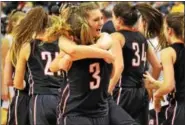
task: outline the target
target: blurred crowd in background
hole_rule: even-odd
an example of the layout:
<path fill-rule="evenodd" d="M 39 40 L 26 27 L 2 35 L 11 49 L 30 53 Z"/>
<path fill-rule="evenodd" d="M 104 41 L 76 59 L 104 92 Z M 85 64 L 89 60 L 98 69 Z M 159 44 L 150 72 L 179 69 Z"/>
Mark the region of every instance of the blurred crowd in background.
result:
<path fill-rule="evenodd" d="M 0 2 L 1 8 L 1 39 L 11 32 L 8 32 L 8 24 L 9 26 L 9 27 L 13 27 L 13 23 L 10 23 L 16 21 L 17 16 L 16 15 L 10 19 L 10 15 L 11 15 L 17 11 L 22 11 L 26 13 L 34 7 L 37 6 L 42 6 L 47 10 L 50 15 L 57 15 L 59 14 L 60 6 L 65 3 L 76 4 L 78 5 L 81 2 L 75 1 L 71 2 L 63 1 L 24 1 L 12 1 L 2 2 L 2 1 Z M 156 2 L 147 2 L 147 3 L 152 5 L 153 7 L 158 9 L 160 11 L 165 15 L 169 13 L 176 12 L 184 12 L 184 6 L 185 2 L 169 1 L 167 1 L 163 2 L 160 1 Z M 111 19 L 112 15 L 112 12 L 111 12 L 116 2 L 110 2 L 106 1 L 108 2 L 98 2 L 101 8 L 102 12 L 104 16 L 104 23 Z M 152 42 L 154 45 L 154 49 L 156 45 L 157 47 L 158 42 L 154 42 L 157 40 L 155 38 Z M 142 2 L 136 2 L 132 1 L 131 4 L 135 5 Z M 108 32 L 109 27 L 105 30 L 109 33 L 112 31 Z M 0 72 L 0 77 L 1 75 L 1 70 Z M 103 30 L 102 31 L 103 33 Z"/>
<path fill-rule="evenodd" d="M 6 32 L 5 28 L 7 23 L 8 23 L 8 16 L 13 10 L 17 10 L 25 12 L 27 12 L 32 8 L 35 6 L 42 6 L 47 10 L 49 14 L 56 14 L 56 16 L 59 12 L 60 5 L 66 3 L 77 4 L 80 2 L 76 1 L 71 2 L 63 1 L 30 1 L 32 2 L 26 1 L 8 1 L 6 2 L 1 2 L 1 32 L 3 36 Z M 156 2 L 148 2 L 148 4 L 150 4 L 154 7 L 160 10 L 162 13 L 167 14 L 173 12 L 184 12 L 184 4 L 185 2 L 167 1 L 163 2 L 160 1 Z M 97 2 L 99 3 L 105 18 L 110 18 L 111 16 L 111 11 L 113 7 L 116 2 Z M 137 4 L 142 2 L 136 2 L 132 1 L 131 4 Z"/>

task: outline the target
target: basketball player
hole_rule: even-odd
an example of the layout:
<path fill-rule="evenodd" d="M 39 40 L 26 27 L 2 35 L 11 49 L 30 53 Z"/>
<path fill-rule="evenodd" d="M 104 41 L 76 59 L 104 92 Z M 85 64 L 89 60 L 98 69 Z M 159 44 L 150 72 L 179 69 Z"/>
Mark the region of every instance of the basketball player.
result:
<path fill-rule="evenodd" d="M 56 108 L 58 104 L 59 99 L 59 95 L 63 84 L 63 77 L 61 77 L 61 72 L 56 72 L 54 73 L 49 70 L 49 65 L 51 61 L 57 54 L 59 50 L 57 40 L 61 32 L 55 32 L 57 28 L 62 30 L 62 27 L 65 27 L 65 23 L 62 24 L 60 20 L 56 20 L 56 17 L 49 17 L 48 15 L 42 7 L 36 7 L 29 11 L 26 17 L 20 23 L 22 24 L 17 26 L 15 32 L 14 36 L 17 43 L 17 47 L 18 51 L 17 52 L 19 56 L 17 61 L 15 77 L 14 83 L 14 87 L 18 89 L 23 89 L 23 78 L 27 63 L 27 66 L 29 73 L 30 95 L 32 95 L 30 102 L 30 125 L 37 125 L 39 124 L 44 125 L 52 125 L 56 124 Z M 83 46 L 79 48 L 80 51 L 83 50 Z"/>
<path fill-rule="evenodd" d="M 17 49 L 16 53 L 18 59 L 16 61 L 14 58 L 14 62 L 16 62 L 16 70 L 15 74 L 14 87 L 17 89 L 24 89 L 23 82 L 26 68 L 28 69 L 29 75 L 29 79 L 28 79 L 30 87 L 29 89 L 29 93 L 31 97 L 29 105 L 30 110 L 29 111 L 30 125 L 52 125 L 56 124 L 56 108 L 58 103 L 60 90 L 63 78 L 60 76 L 62 72 L 53 73 L 49 71 L 48 66 L 51 60 L 57 55 L 59 50 L 58 46 L 57 37 L 58 34 L 52 34 L 53 37 L 47 35 L 48 29 L 52 27 L 56 28 L 56 22 L 60 21 L 55 21 L 54 17 L 49 17 L 48 15 L 42 7 L 35 7 L 29 11 L 24 19 L 20 23 L 16 28 L 14 33 L 15 39 L 15 48 Z M 53 43 L 47 43 L 51 41 L 56 41 Z"/>
<path fill-rule="evenodd" d="M 18 124 L 23 125 L 27 124 L 29 125 L 29 102 L 30 100 L 29 91 L 28 76 L 27 71 L 24 77 L 24 89 L 21 90 L 19 89 L 14 88 L 15 94 L 12 99 L 8 110 L 7 123 L 7 125 L 11 125 Z M 9 80 L 11 80 L 13 81 L 15 70 L 15 66 L 12 64 L 11 59 L 12 48 L 9 49 L 5 62 L 5 67 L 4 74 L 5 72 L 4 78 L 4 82 L 7 83 L 8 83 Z M 12 46 L 14 46 L 14 42 L 13 41 Z"/>
<path fill-rule="evenodd" d="M 117 32 L 116 32 L 112 34 L 113 38 L 113 39 L 117 39 L 117 41 L 122 49 L 119 53 L 120 53 L 115 60 L 116 66 L 115 70 L 116 74 L 111 80 L 111 82 L 109 88 L 109 92 L 111 93 L 117 83 L 118 79 L 120 81 L 119 82 L 113 93 L 114 98 L 118 105 L 119 105 L 124 109 L 139 123 L 143 125 L 147 125 L 148 123 L 148 108 L 149 100 L 148 93 L 145 88 L 143 79 L 142 75 L 145 71 L 145 67 L 146 59 L 151 63 L 154 70 L 153 72 L 158 76 L 160 72 L 160 64 L 154 54 L 148 46 L 146 39 L 142 34 L 135 29 L 133 27 L 138 20 L 139 16 L 140 16 L 135 6 L 132 6 L 127 3 L 118 3 L 114 6 L 113 13 L 113 22 Z M 121 61 L 116 61 L 119 60 Z"/>
<path fill-rule="evenodd" d="M 6 27 L 6 33 L 4 38 L 2 38 L 1 50 L 2 54 L 2 58 L 1 62 L 2 61 L 1 65 L 2 71 L 3 72 L 4 72 L 4 68 L 6 63 L 5 62 L 8 51 L 10 48 L 12 44 L 13 40 L 12 32 L 15 26 L 19 24 L 20 20 L 24 18 L 25 15 L 26 14 L 20 11 L 13 10 L 9 16 L 8 14 L 8 23 Z M 2 77 L 2 98 L 4 101 L 8 101 L 9 97 L 8 98 L 8 94 L 12 95 L 10 99 L 11 99 L 14 94 L 13 89 L 13 87 L 9 87 L 7 86 L 12 86 L 12 78 L 8 79 L 7 83 L 6 80 L 4 82 L 3 79 L 5 77 Z M 5 73 L 3 73 L 1 73 L 3 74 Z M 9 91 L 10 89 L 10 93 Z"/>
<path fill-rule="evenodd" d="M 185 54 L 184 41 L 184 14 L 182 13 L 171 13 L 166 16 L 164 20 L 164 35 L 167 41 L 170 45 L 170 46 L 162 50 L 161 55 L 161 59 L 163 68 L 164 76 L 164 81 L 158 81 L 151 77 L 149 73 L 147 73 L 143 76 L 147 77 L 145 78 L 158 87 L 157 91 L 154 94 L 154 106 L 156 111 L 159 112 L 161 107 L 160 102 L 163 95 L 170 93 L 174 90 L 175 90 L 175 103 L 171 102 L 170 101 L 170 105 L 168 109 L 172 109 L 171 110 L 167 110 L 166 115 L 166 120 L 161 124 L 166 125 L 172 124 L 175 125 L 183 125 L 185 121 L 184 120 L 184 87 L 185 89 L 184 82 L 184 72 L 185 68 L 184 63 L 185 65 L 184 58 Z"/>
<path fill-rule="evenodd" d="M 86 94 L 86 98 L 84 98 L 79 95 L 79 97 L 73 96 L 75 95 L 70 95 L 69 98 L 70 98 L 76 102 L 76 105 L 76 106 L 80 107 L 84 106 L 83 110 L 79 110 L 75 107 L 71 106 L 73 105 L 70 101 L 71 112 L 67 112 L 67 114 L 65 114 L 65 105 L 63 109 L 62 119 L 59 124 L 65 124 L 67 121 L 67 124 L 110 124 L 109 123 L 106 119 L 108 120 L 106 114 L 105 115 L 106 117 L 100 117 L 100 119 L 96 118 L 95 113 L 91 113 L 93 112 L 89 109 L 84 110 L 86 104 L 88 106 L 92 105 L 93 107 L 93 104 L 87 104 L 91 101 L 90 100 L 95 100 L 89 95 L 94 94 L 94 95 L 99 93 L 96 93 L 91 90 L 89 94 L 87 93 L 89 89 L 87 81 L 91 81 L 83 78 L 90 78 L 88 77 L 83 77 L 80 75 L 87 76 L 88 76 L 88 65 L 87 60 L 74 61 L 76 60 L 72 56 L 71 60 L 76 62 L 73 62 L 72 67 L 73 70 L 69 69 L 68 73 L 69 85 L 70 93 L 74 93 L 75 92 L 75 88 L 78 88 L 78 94 L 83 93 L 84 97 Z M 79 40 L 77 41 L 80 42 L 79 38 L 83 39 L 81 41 L 85 40 L 83 38 L 85 34 L 82 35 L 82 36 L 78 36 L 80 31 L 78 30 L 85 30 L 78 25 L 76 25 L 81 21 L 79 17 L 81 15 L 85 16 L 86 19 L 89 24 L 80 24 L 83 25 L 89 25 L 92 27 L 86 27 L 86 32 L 87 36 L 89 35 L 93 35 L 93 34 L 88 34 L 89 32 L 94 33 L 94 36 L 95 37 L 101 36 L 101 33 L 95 33 L 99 31 L 100 30 L 95 30 L 96 27 L 97 29 L 101 28 L 101 16 L 102 16 L 99 9 L 97 5 L 92 3 L 85 3 L 80 6 L 81 10 L 86 9 L 87 11 L 82 12 L 78 15 L 75 15 L 73 11 L 73 14 L 72 19 L 69 20 L 69 22 L 75 30 L 73 32 L 73 36 L 77 35 L 75 40 Z M 115 104 L 115 106 L 111 101 L 109 108 L 113 110 L 116 108 L 116 112 L 120 113 L 122 115 L 122 119 L 120 116 L 119 118 L 117 122 L 112 124 L 116 125 L 117 124 L 122 125 L 131 124 L 136 125 L 133 119 L 125 112 Z M 70 54 L 69 52 L 71 48 L 75 48 L 76 46 L 69 42 L 65 43 L 63 42 L 67 40 L 66 39 L 60 38 L 61 42 L 60 44 L 61 48 L 65 48 L 63 49 Z M 57 65 L 61 65 L 59 59 L 55 59 L 52 64 L 51 66 L 52 70 L 57 70 Z M 109 71 L 109 72 L 104 72 L 105 80 L 103 77 L 103 80 L 107 81 L 107 80 L 106 75 L 110 74 L 110 69 L 109 67 L 102 69 L 104 68 L 103 64 L 101 70 L 105 70 Z M 76 82 L 77 83 L 79 82 L 78 86 L 83 83 L 83 87 L 84 85 L 87 87 L 82 90 L 78 87 L 75 87 Z M 96 108 L 97 115 L 100 116 L 100 112 Z M 108 96 L 104 98 L 104 100 L 108 100 Z M 102 47 L 106 49 L 107 45 L 103 44 L 106 46 Z M 79 65 L 85 63 L 86 61 L 86 65 Z M 97 91 L 101 91 L 97 87 Z M 90 121 L 92 120 L 95 121 L 94 123 Z M 83 72 L 77 74 L 76 72 Z M 108 83 L 106 82 L 104 83 L 99 83 L 102 84 Z M 72 89 L 70 89 L 70 86 L 72 86 Z M 63 99 L 63 102 L 65 102 L 65 99 Z M 68 106 L 68 102 L 66 106 L 67 108 Z M 107 89 L 104 93 L 106 94 Z M 76 24 L 72 23 L 74 21 Z M 64 60 L 64 57 L 61 59 Z M 68 45 L 68 47 L 64 46 Z M 100 75 L 102 74 L 100 71 Z M 102 119 L 102 121 L 98 120 Z M 124 120 L 124 124 L 122 123 Z M 70 107 L 69 109 L 66 110 L 70 110 Z M 90 38 L 90 36 L 89 37 L 86 38 Z M 97 44 L 99 44 L 98 41 Z M 69 61 L 68 64 L 70 64 Z M 93 101 L 90 102 L 93 103 Z M 82 122 L 83 119 L 84 122 Z M 87 94 L 84 93 L 86 92 Z M 71 116 L 76 116 L 74 117 Z M 76 97 L 76 101 L 75 100 Z"/>
<path fill-rule="evenodd" d="M 155 8 L 154 8 L 150 5 L 146 3 L 140 3 L 142 4 L 137 4 L 136 7 L 139 11 L 141 14 L 141 15 L 138 21 L 138 29 L 147 39 L 149 47 L 153 49 L 158 57 L 159 59 L 160 55 L 160 51 L 161 49 L 159 46 L 158 41 L 164 40 L 162 39 L 161 38 L 161 32 L 163 21 L 163 17 L 161 12 Z M 149 123 L 152 124 L 160 124 L 165 118 L 165 113 L 168 102 L 168 101 L 163 102 L 164 107 L 161 109 L 164 110 L 159 113 L 156 113 L 154 109 L 153 111 L 153 107 L 152 100 L 151 99 L 149 107 L 150 112 Z M 153 95 L 153 90 L 147 88 L 149 87 L 146 86 L 151 85 L 151 84 L 145 81 L 145 86 L 147 89 L 151 98 Z M 155 76 L 156 79 L 158 77 L 156 75 L 158 74 L 153 74 L 155 73 L 151 70 L 152 75 Z M 160 79 L 162 78 L 160 74 Z"/>
<path fill-rule="evenodd" d="M 25 88 L 22 90 L 14 89 L 13 92 L 14 94 L 12 98 L 10 99 L 11 101 L 10 105 L 8 109 L 7 121 L 7 125 L 12 125 L 16 124 L 23 125 L 27 124 L 29 125 L 29 114 L 28 116 L 29 108 L 29 100 L 30 98 L 28 94 L 28 88 L 29 88 L 27 80 L 28 80 L 28 78 L 25 74 Z M 9 17 L 9 23 L 7 28 L 8 34 L 4 42 L 4 45 L 8 45 L 7 51 L 8 51 L 7 55 L 6 56 L 4 68 L 4 76 L 2 89 L 5 93 L 4 95 L 4 99 L 7 99 L 9 95 L 8 93 L 6 93 L 8 86 L 13 86 L 13 79 L 14 75 L 15 67 L 11 61 L 11 54 L 12 46 L 14 46 L 13 38 L 12 34 L 15 27 L 16 26 L 17 26 L 24 17 L 26 14 L 22 12 L 18 11 L 13 11 L 11 15 Z M 4 47 L 3 49 L 5 49 Z M 9 94 L 11 95 L 11 93 Z M 9 41 L 6 41 L 7 40 Z"/>

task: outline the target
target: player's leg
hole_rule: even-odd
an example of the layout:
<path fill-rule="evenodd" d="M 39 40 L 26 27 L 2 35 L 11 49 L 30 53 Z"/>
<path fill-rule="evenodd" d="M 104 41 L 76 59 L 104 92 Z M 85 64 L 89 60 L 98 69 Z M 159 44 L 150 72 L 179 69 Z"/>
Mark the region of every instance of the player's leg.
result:
<path fill-rule="evenodd" d="M 57 118 L 56 114 L 56 110 L 58 103 L 59 99 L 57 95 L 35 95 L 33 96 L 32 97 L 30 103 L 30 111 L 29 113 L 30 117 L 30 121 L 31 125 L 56 125 Z"/>
<path fill-rule="evenodd" d="M 27 93 L 19 92 L 18 96 L 19 95 L 17 102 L 17 104 L 15 108 L 17 108 L 16 113 L 17 111 L 17 115 L 16 119 L 18 123 L 17 125 L 27 125 L 31 124 L 29 122 L 29 105 L 30 97 Z"/>
<path fill-rule="evenodd" d="M 124 110 L 119 106 L 118 106 L 114 100 L 110 97 L 109 98 L 109 113 L 110 121 L 110 125 L 138 125 L 140 124 L 136 123 L 134 119 Z"/>
<path fill-rule="evenodd" d="M 148 125 L 148 108 L 149 102 L 147 92 L 144 88 L 121 88 L 121 92 L 120 90 L 114 91 L 114 99 L 118 105 L 124 109 L 132 118 L 136 120 L 136 122 L 140 123 L 142 125 Z"/>
<path fill-rule="evenodd" d="M 111 125 L 109 119 L 109 115 L 105 116 L 91 119 L 93 120 L 93 125 Z"/>
<path fill-rule="evenodd" d="M 57 125 L 93 125 L 93 120 L 91 118 L 78 116 L 64 116 L 66 117 L 62 117 L 59 124 Z"/>
<path fill-rule="evenodd" d="M 170 105 L 170 106 L 167 111 L 166 114 L 167 112 L 166 117 L 167 115 L 166 119 L 167 118 L 162 124 L 163 125 L 184 125 L 185 121 L 185 104 L 184 102 L 180 103 L 176 103 L 178 102 L 176 100 L 175 104 Z"/>

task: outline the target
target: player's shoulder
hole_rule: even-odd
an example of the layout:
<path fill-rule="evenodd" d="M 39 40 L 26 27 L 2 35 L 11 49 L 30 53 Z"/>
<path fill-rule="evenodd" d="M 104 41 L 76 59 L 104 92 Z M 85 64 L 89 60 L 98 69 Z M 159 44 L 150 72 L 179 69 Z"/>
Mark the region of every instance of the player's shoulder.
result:
<path fill-rule="evenodd" d="M 168 47 L 162 50 L 161 51 L 161 56 L 169 56 L 175 53 L 175 52 L 174 48 L 170 47 Z"/>
<path fill-rule="evenodd" d="M 161 51 L 161 56 L 160 56 L 162 61 L 168 61 L 172 60 L 174 63 L 176 59 L 176 53 L 174 49 L 175 48 L 169 47 L 166 48 Z"/>
<path fill-rule="evenodd" d="M 123 47 L 125 43 L 125 36 L 120 32 L 115 32 L 111 34 L 112 38 L 114 42 L 118 41 Z"/>

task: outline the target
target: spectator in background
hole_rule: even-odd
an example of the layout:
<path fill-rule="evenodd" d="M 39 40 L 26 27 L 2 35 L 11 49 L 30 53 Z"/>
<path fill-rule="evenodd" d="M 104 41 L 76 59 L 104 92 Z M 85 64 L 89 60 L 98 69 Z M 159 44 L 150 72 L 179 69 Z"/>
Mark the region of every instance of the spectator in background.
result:
<path fill-rule="evenodd" d="M 57 8 L 53 6 L 57 6 L 60 7 L 62 5 L 60 4 L 64 2 L 58 1 L 59 2 L 53 1 L 49 1 L 48 4 L 48 8 L 50 16 L 53 12 L 51 12 L 57 10 L 55 9 L 51 9 L 54 8 L 52 7 Z M 57 11 L 57 13 L 58 13 L 58 12 Z"/>
<path fill-rule="evenodd" d="M 1 34 L 2 36 L 5 35 L 6 31 L 6 29 L 7 21 L 6 23 L 7 17 L 5 16 L 2 17 L 1 15 Z M 2 37 L 1 36 L 1 38 L 2 38 Z"/>
<path fill-rule="evenodd" d="M 171 9 L 170 13 L 176 12 L 180 12 L 184 13 L 184 6 L 183 2 L 174 2 L 174 4 Z"/>
<path fill-rule="evenodd" d="M 20 4 L 20 7 L 22 5 L 21 11 L 22 10 L 23 12 L 27 12 L 26 13 L 32 9 L 34 4 L 32 3 L 34 2 L 25 2 L 24 5 Z"/>
<path fill-rule="evenodd" d="M 6 15 L 10 14 L 12 10 L 17 9 L 17 7 L 19 3 L 20 2 L 12 1 L 14 2 L 7 1 L 9 2 L 3 2 L 3 5 L 2 10 L 5 14 Z"/>
<path fill-rule="evenodd" d="M 110 5 L 103 9 L 102 10 L 103 16 L 104 24 L 102 28 L 102 32 L 106 32 L 110 34 L 114 32 L 115 32 L 115 30 L 112 20 L 112 12 L 113 6 L 111 3 Z"/>
<path fill-rule="evenodd" d="M 155 2 L 151 5 L 155 8 L 156 8 L 164 14 L 168 14 L 170 9 L 174 2 L 169 2 L 171 1 L 167 2 L 166 1 L 164 2 L 160 2 L 162 1 L 158 2 Z"/>
<path fill-rule="evenodd" d="M 53 15 L 57 15 L 58 17 L 59 13 L 59 6 L 58 5 L 54 5 L 51 7 L 50 14 Z"/>

